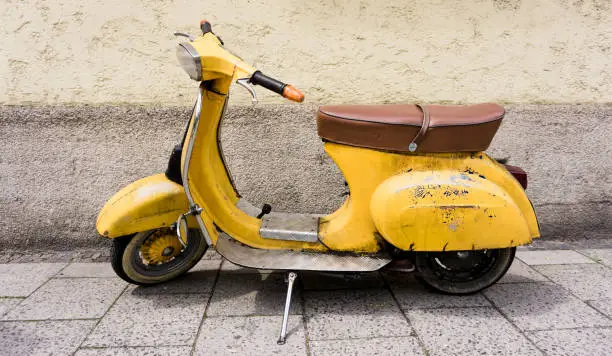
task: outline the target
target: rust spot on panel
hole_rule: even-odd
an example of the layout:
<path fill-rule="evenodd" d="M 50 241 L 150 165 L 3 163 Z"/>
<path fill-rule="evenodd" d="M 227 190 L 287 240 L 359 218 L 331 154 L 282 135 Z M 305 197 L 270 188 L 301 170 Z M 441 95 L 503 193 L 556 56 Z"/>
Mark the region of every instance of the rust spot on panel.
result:
<path fill-rule="evenodd" d="M 464 189 L 461 190 L 457 189 L 449 189 L 444 192 L 444 195 L 448 197 L 452 195 L 458 196 L 462 196 L 468 194 L 469 192 L 468 190 Z"/>
<path fill-rule="evenodd" d="M 450 231 L 455 232 L 456 232 L 460 224 L 460 221 L 456 220 L 452 222 L 451 222 L 448 227 Z"/>
<path fill-rule="evenodd" d="M 385 241 L 384 237 L 379 233 L 379 232 L 375 231 L 373 233 L 375 241 L 380 245 L 383 241 Z"/>
<path fill-rule="evenodd" d="M 478 176 L 483 179 L 487 179 L 486 178 L 484 175 L 480 174 Z"/>
<path fill-rule="evenodd" d="M 409 169 L 404 173 L 409 173 L 414 170 L 411 168 Z"/>
<path fill-rule="evenodd" d="M 414 193 L 414 197 L 423 199 L 428 196 L 432 196 L 432 194 L 428 191 L 427 191 L 425 187 L 421 186 L 417 186 Z"/>

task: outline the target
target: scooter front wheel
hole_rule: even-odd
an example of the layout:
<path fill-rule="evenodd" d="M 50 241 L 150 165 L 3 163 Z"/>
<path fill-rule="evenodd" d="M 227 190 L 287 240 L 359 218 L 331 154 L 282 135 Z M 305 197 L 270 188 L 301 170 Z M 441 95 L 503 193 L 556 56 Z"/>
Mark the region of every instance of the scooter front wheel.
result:
<path fill-rule="evenodd" d="M 111 249 L 111 264 L 116 274 L 125 281 L 135 284 L 144 285 L 150 285 L 165 282 L 184 274 L 196 264 L 207 250 L 208 246 L 200 231 L 191 228 L 188 233 L 186 247 L 183 247 L 174 231 L 169 228 L 160 228 L 138 233 L 134 235 L 121 237 L 114 239 Z"/>
<path fill-rule="evenodd" d="M 490 286 L 499 280 L 508 270 L 514 259 L 516 248 L 508 248 L 483 250 L 436 252 L 417 252 L 415 258 L 417 272 L 417 279 L 427 287 L 436 291 L 447 294 L 463 295 L 475 293 Z"/>

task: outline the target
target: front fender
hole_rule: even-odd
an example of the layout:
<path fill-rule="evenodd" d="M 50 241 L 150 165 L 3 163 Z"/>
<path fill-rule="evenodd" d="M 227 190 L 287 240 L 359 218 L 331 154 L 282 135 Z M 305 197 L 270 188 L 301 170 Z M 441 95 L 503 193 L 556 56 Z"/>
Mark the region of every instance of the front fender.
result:
<path fill-rule="evenodd" d="M 189 210 L 189 204 L 182 186 L 167 179 L 164 174 L 158 174 L 135 181 L 119 191 L 107 202 L 99 213 L 96 225 L 97 230 L 103 237 L 112 238 L 128 235 L 139 232 L 172 225 L 180 215 Z"/>

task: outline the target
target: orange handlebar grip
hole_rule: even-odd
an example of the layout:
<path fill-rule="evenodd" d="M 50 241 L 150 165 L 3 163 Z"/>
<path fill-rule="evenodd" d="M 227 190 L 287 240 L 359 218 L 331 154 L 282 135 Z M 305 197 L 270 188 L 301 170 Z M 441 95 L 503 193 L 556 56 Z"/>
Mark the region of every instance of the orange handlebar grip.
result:
<path fill-rule="evenodd" d="M 282 96 L 290 100 L 297 102 L 303 102 L 303 101 L 305 97 L 303 93 L 293 86 L 291 85 L 286 85 L 283 91 Z"/>

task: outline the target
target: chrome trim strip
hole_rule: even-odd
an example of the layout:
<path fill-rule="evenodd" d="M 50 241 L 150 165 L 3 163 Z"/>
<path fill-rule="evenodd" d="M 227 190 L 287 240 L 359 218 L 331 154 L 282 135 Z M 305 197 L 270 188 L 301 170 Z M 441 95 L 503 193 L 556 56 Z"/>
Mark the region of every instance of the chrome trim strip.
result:
<path fill-rule="evenodd" d="M 369 255 L 344 255 L 331 252 L 313 252 L 286 250 L 273 250 L 253 248 L 243 244 L 233 239 L 227 234 L 220 232 L 216 248 L 217 252 L 232 263 L 245 267 L 260 269 L 283 270 L 300 270 L 342 272 L 365 272 L 378 270 L 392 261 L 391 257 L 384 253 Z"/>
<path fill-rule="evenodd" d="M 318 237 L 319 217 L 315 215 L 309 214 L 283 213 L 279 212 L 271 212 L 263 217 L 259 232 L 260 236 L 265 239 L 287 240 L 291 241 L 314 242 L 318 242 Z"/>
<path fill-rule="evenodd" d="M 204 92 L 203 83 L 201 83 L 199 87 L 198 94 L 193 117 L 193 123 L 183 167 L 182 174 L 183 186 L 188 200 L 190 204 L 190 209 L 196 206 L 192 197 L 189 186 L 188 174 L 191 157 L 200 118 L 201 111 Z M 200 214 L 195 215 L 195 216 L 201 231 L 209 247 L 213 245 L 212 241 L 201 218 Z"/>

